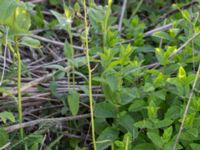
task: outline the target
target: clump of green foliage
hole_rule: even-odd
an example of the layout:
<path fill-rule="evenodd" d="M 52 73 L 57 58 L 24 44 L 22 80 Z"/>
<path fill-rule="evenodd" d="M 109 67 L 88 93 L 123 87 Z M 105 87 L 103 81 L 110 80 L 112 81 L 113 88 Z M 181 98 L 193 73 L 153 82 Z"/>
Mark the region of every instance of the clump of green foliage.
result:
<path fill-rule="evenodd" d="M 85 0 L 62 2 L 58 0 L 50 0 L 46 5 L 40 4 L 25 3 L 14 0 L 0 0 L 0 39 L 1 49 L 8 48 L 12 53 L 14 62 L 17 61 L 17 81 L 18 97 L 7 89 L 8 82 L 15 82 L 14 77 L 4 77 L 0 91 L 15 100 L 18 112 L 14 109 L 8 108 L 0 113 L 2 122 L 0 130 L 0 148 L 8 144 L 8 149 L 17 149 L 21 148 L 35 150 L 41 147 L 48 149 L 70 149 L 83 150 L 87 149 L 104 150 L 110 149 L 115 150 L 176 150 L 180 149 L 191 150 L 200 150 L 200 120 L 199 116 L 200 108 L 199 78 L 200 68 L 200 40 L 199 1 L 193 1 L 189 3 L 180 1 L 174 2 L 159 0 L 155 0 L 152 4 L 147 0 L 138 1 L 134 0 L 127 1 L 125 12 L 122 22 L 122 29 L 119 34 L 118 27 L 122 4 L 111 0 L 100 2 L 90 1 L 86 4 Z M 58 103 L 62 105 L 62 109 L 56 110 L 58 117 L 83 115 L 90 112 L 90 120 L 82 119 L 68 122 L 67 127 L 62 129 L 54 128 L 49 124 L 40 124 L 39 128 L 27 130 L 20 129 L 20 134 L 14 130 L 12 135 L 7 132 L 9 123 L 24 123 L 23 116 L 22 99 L 27 93 L 21 94 L 21 76 L 29 77 L 30 70 L 23 71 L 19 47 L 27 47 L 31 49 L 41 49 L 40 41 L 34 38 L 29 30 L 33 30 L 41 27 L 43 37 L 51 35 L 62 41 L 62 55 L 67 61 L 63 64 L 49 65 L 45 67 L 53 72 L 49 88 L 52 98 L 56 99 Z M 67 92 L 59 92 L 59 85 L 58 80 L 67 77 Z M 37 86 L 40 93 L 49 91 L 42 86 Z M 51 9 L 46 17 L 42 10 L 46 8 Z M 41 113 L 42 118 L 48 117 L 50 112 Z M 78 52 L 75 44 L 83 45 Z M 58 30 L 66 33 L 56 36 Z M 48 102 L 47 106 L 54 106 L 54 102 Z M 83 135 L 88 141 L 83 140 L 78 135 Z M 46 138 L 47 131 L 52 137 Z M 95 91 L 96 86 L 100 90 Z M 77 53 L 81 57 L 76 57 Z M 70 138 L 65 138 L 67 134 Z M 0 72 L 1 77 L 4 74 Z"/>

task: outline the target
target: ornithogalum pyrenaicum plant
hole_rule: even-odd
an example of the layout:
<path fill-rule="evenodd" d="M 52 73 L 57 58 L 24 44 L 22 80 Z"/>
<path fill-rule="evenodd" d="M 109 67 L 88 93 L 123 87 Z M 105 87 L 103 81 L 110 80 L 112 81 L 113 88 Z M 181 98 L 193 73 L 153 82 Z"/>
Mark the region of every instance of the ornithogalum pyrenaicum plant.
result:
<path fill-rule="evenodd" d="M 22 36 L 20 35 L 27 33 L 28 33 L 31 23 L 31 19 L 26 7 L 24 3 L 19 1 L 13 0 L 8 0 L 10 1 L 5 0 L 1 0 L 0 3 L 0 24 L 3 29 L 5 29 L 1 38 L 1 42 L 7 50 L 7 48 L 9 48 L 13 55 L 17 60 L 17 68 L 18 66 L 17 73 L 17 90 L 18 98 L 17 102 L 18 108 L 18 116 L 19 124 L 23 122 L 22 106 L 21 87 L 21 59 L 19 47 L 19 40 Z M 24 137 L 23 128 L 22 129 L 21 127 L 20 132 L 21 140 Z"/>

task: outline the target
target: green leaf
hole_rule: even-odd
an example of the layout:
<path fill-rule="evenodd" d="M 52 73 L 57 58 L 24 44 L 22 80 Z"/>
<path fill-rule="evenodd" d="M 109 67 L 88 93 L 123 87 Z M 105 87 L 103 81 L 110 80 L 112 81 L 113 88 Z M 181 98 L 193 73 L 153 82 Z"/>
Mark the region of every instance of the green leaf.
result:
<path fill-rule="evenodd" d="M 152 100 L 149 105 L 150 106 L 147 106 L 148 117 L 151 119 L 156 119 L 157 118 L 157 114 L 158 108 L 154 102 Z"/>
<path fill-rule="evenodd" d="M 170 36 L 175 37 L 176 37 L 177 33 L 178 34 L 180 30 L 179 28 L 171 28 L 169 31 Z"/>
<path fill-rule="evenodd" d="M 143 143 L 141 144 L 137 144 L 134 148 L 133 150 L 155 150 L 154 146 L 151 144 L 147 143 Z"/>
<path fill-rule="evenodd" d="M 146 128 L 153 129 L 153 123 L 149 120 L 141 120 L 143 121 L 139 121 L 135 123 L 134 122 L 134 126 L 138 128 Z"/>
<path fill-rule="evenodd" d="M 109 126 L 109 124 L 106 120 L 108 119 L 103 118 L 99 118 L 95 117 L 94 119 L 95 125 L 95 132 L 99 135 L 105 128 Z"/>
<path fill-rule="evenodd" d="M 49 0 L 49 3 L 52 5 L 56 6 L 60 4 L 60 1 L 58 0 Z"/>
<path fill-rule="evenodd" d="M 200 144 L 195 143 L 191 143 L 193 144 L 190 144 L 190 146 L 192 149 L 193 150 L 199 150 L 200 148 Z"/>
<path fill-rule="evenodd" d="M 1 0 L 0 5 L 1 6 L 0 9 L 1 14 L 0 15 L 0 24 L 2 24 L 6 25 L 10 27 L 10 33 L 14 34 L 17 33 L 25 32 L 26 33 L 29 29 L 31 25 L 31 20 L 30 15 L 26 9 L 24 3 L 18 3 L 14 0 L 8 0 L 10 1 L 2 0 Z"/>
<path fill-rule="evenodd" d="M 68 26 L 66 25 L 70 25 L 72 21 L 70 21 L 72 20 L 65 17 L 65 16 L 55 11 L 51 10 L 51 13 L 55 16 L 58 21 L 60 26 L 62 27 L 60 28 L 65 28 Z"/>
<path fill-rule="evenodd" d="M 8 133 L 4 130 L 5 129 L 0 128 L 0 147 L 4 146 L 8 141 L 9 137 Z"/>
<path fill-rule="evenodd" d="M 162 134 L 162 139 L 164 142 L 165 143 L 166 143 L 170 140 L 173 130 L 172 126 L 169 127 L 164 130 L 163 136 Z"/>
<path fill-rule="evenodd" d="M 41 9 L 43 9 L 39 6 L 36 6 L 35 11 L 35 15 L 34 16 L 30 16 L 34 19 L 32 21 L 35 26 L 35 24 L 39 27 L 44 28 L 45 23 L 44 18 L 44 16 Z"/>
<path fill-rule="evenodd" d="M 103 84 L 102 86 L 103 92 L 107 101 L 114 104 L 120 104 L 121 99 L 120 98 L 121 95 L 120 92 L 116 91 L 118 92 L 115 92 L 111 91 L 110 87 L 106 84 Z"/>
<path fill-rule="evenodd" d="M 42 137 L 44 136 L 38 133 L 32 133 L 34 134 L 29 135 L 27 139 L 26 140 L 28 141 L 25 141 L 31 145 L 37 143 L 42 143 L 44 137 Z"/>
<path fill-rule="evenodd" d="M 167 112 L 165 114 L 165 118 L 174 119 L 174 120 L 180 117 L 181 115 L 181 107 L 177 105 L 172 105 L 172 106 L 168 108 Z"/>
<path fill-rule="evenodd" d="M 163 64 L 164 60 L 164 51 L 160 48 L 156 48 L 155 51 L 156 57 L 160 64 Z"/>
<path fill-rule="evenodd" d="M 52 95 L 56 97 L 59 97 L 57 91 L 58 86 L 57 82 L 53 81 L 51 81 L 49 87 Z"/>
<path fill-rule="evenodd" d="M 143 100 L 139 100 L 141 99 L 137 100 L 134 100 L 128 109 L 130 112 L 135 112 L 145 109 L 147 107 L 147 103 Z"/>
<path fill-rule="evenodd" d="M 77 115 L 77 114 L 79 110 L 80 96 L 78 92 L 74 90 L 70 90 L 72 91 L 69 91 L 68 96 L 68 102 L 69 108 L 72 114 L 73 115 Z"/>
<path fill-rule="evenodd" d="M 124 142 L 118 140 L 114 142 L 117 147 L 120 148 L 124 148 L 125 146 Z"/>
<path fill-rule="evenodd" d="M 112 104 L 105 102 L 100 102 L 102 103 L 97 103 L 95 106 L 95 116 L 99 118 L 115 118 L 117 114 L 117 110 L 115 106 Z"/>
<path fill-rule="evenodd" d="M 104 79 L 105 77 L 106 82 L 109 86 L 112 92 L 115 92 L 121 90 L 121 87 L 122 81 L 121 77 L 119 73 L 113 70 L 111 70 L 109 71 L 104 74 Z"/>
<path fill-rule="evenodd" d="M 105 10 L 104 7 L 100 6 L 94 6 L 96 7 L 91 7 L 88 9 L 88 13 L 89 19 L 92 25 L 92 29 L 93 27 L 96 31 L 100 32 L 102 30 L 102 26 L 104 21 L 105 14 Z"/>
<path fill-rule="evenodd" d="M 132 53 L 134 49 L 132 48 L 130 44 L 126 47 L 122 46 L 121 45 L 120 52 L 120 61 L 122 65 L 125 65 L 129 62 L 130 56 Z"/>
<path fill-rule="evenodd" d="M 187 132 L 191 135 L 197 138 L 198 138 L 199 134 L 199 128 L 198 127 L 196 128 L 190 128 L 185 132 Z"/>
<path fill-rule="evenodd" d="M 71 62 L 73 58 L 72 59 L 73 52 L 73 48 L 72 47 L 67 40 L 66 40 L 64 44 L 64 54 L 66 58 L 67 58 L 69 62 Z"/>
<path fill-rule="evenodd" d="M 169 142 L 164 144 L 163 150 L 172 150 L 174 145 L 174 141 L 176 141 L 174 139 L 170 141 Z M 179 144 L 177 144 L 177 146 L 176 150 L 183 150 L 183 147 Z"/>
<path fill-rule="evenodd" d="M 186 20 L 191 23 L 191 19 L 190 12 L 187 10 L 181 10 L 182 15 L 184 18 Z"/>
<path fill-rule="evenodd" d="M 154 78 L 153 85 L 156 87 L 164 87 L 165 83 L 166 83 L 166 79 L 163 73 L 160 72 L 155 79 Z"/>
<path fill-rule="evenodd" d="M 80 12 L 81 8 L 78 2 L 76 2 L 74 6 L 74 10 L 77 12 Z"/>
<path fill-rule="evenodd" d="M 181 79 L 181 80 L 186 78 L 186 73 L 183 67 L 181 65 L 179 68 L 178 74 L 178 78 Z"/>
<path fill-rule="evenodd" d="M 117 138 L 119 133 L 118 132 L 115 128 L 107 127 L 109 128 L 107 128 L 101 133 L 97 139 L 96 144 L 97 142 L 97 149 L 100 150 L 104 150 L 110 146 Z"/>
<path fill-rule="evenodd" d="M 82 66 L 86 65 L 87 61 L 86 57 L 84 55 L 83 57 L 79 57 L 74 59 L 74 62 L 73 62 L 76 68 L 78 68 Z"/>
<path fill-rule="evenodd" d="M 31 20 L 30 15 L 26 9 L 25 9 L 23 5 L 22 5 L 18 7 L 17 6 L 13 22 L 14 24 L 14 26 L 11 25 L 11 27 L 13 27 L 14 32 L 15 32 L 19 33 L 24 32 L 26 33 L 29 29 L 31 25 Z"/>
<path fill-rule="evenodd" d="M 26 36 L 22 38 L 21 44 L 32 48 L 39 48 L 40 46 L 40 41 L 36 39 L 30 38 L 32 37 L 26 37 Z"/>
<path fill-rule="evenodd" d="M 144 86 L 144 91 L 147 92 L 151 92 L 155 90 L 154 86 L 150 83 L 148 82 L 146 82 Z"/>
<path fill-rule="evenodd" d="M 185 120 L 185 127 L 187 128 L 188 127 L 192 127 L 193 125 L 194 120 L 196 115 L 196 113 L 189 113 L 191 114 L 187 114 Z"/>
<path fill-rule="evenodd" d="M 85 147 L 80 148 L 79 146 L 76 146 L 75 150 L 87 150 L 87 148 Z"/>
<path fill-rule="evenodd" d="M 64 54 L 67 59 L 72 59 L 73 50 L 71 46 L 67 40 L 65 40 L 64 47 Z"/>
<path fill-rule="evenodd" d="M 66 72 L 66 70 L 63 66 L 55 64 L 50 64 L 52 65 L 43 66 L 44 68 L 55 69 L 60 70 L 58 71 Z"/>
<path fill-rule="evenodd" d="M 15 9 L 17 8 L 17 4 L 16 0 L 0 0 L 0 24 L 5 24 L 6 20 L 10 17 L 15 13 Z"/>
<path fill-rule="evenodd" d="M 166 90 L 164 88 L 163 90 L 159 90 L 153 93 L 152 95 L 153 95 L 157 98 L 163 100 L 165 100 L 166 96 Z"/>
<path fill-rule="evenodd" d="M 170 41 L 173 40 L 171 36 L 170 38 L 170 35 L 168 33 L 161 31 L 153 33 L 153 36 L 156 37 Z"/>
<path fill-rule="evenodd" d="M 140 97 L 139 90 L 136 88 L 122 88 L 121 93 L 121 104 L 124 105 L 125 105 L 131 102 L 135 99 Z"/>
<path fill-rule="evenodd" d="M 31 145 L 30 150 L 38 150 L 39 148 L 39 143 L 35 143 Z"/>
<path fill-rule="evenodd" d="M 155 120 L 154 123 L 154 128 L 163 128 L 168 126 L 172 124 L 173 122 L 173 120 L 166 118 L 162 120 Z"/>
<path fill-rule="evenodd" d="M 127 130 L 127 132 L 133 133 L 133 130 L 135 130 L 134 124 L 135 122 L 133 118 L 133 116 L 132 118 L 129 114 L 126 114 L 122 115 L 118 118 L 120 119 L 117 119 L 118 124 L 119 124 Z"/>
<path fill-rule="evenodd" d="M 184 96 L 186 94 L 185 91 L 185 85 L 182 84 L 184 84 L 180 79 L 176 78 L 169 78 L 168 77 L 167 82 L 176 86 L 176 89 L 174 91 L 170 91 L 173 93 L 180 96 Z"/>
<path fill-rule="evenodd" d="M 71 18 L 73 15 L 73 9 L 72 9 L 66 5 L 64 3 L 64 12 L 65 16 L 67 19 L 71 19 Z"/>
<path fill-rule="evenodd" d="M 150 140 L 158 147 L 162 149 L 163 144 L 164 144 L 160 136 L 157 134 L 153 132 L 147 132 L 147 135 Z"/>
<path fill-rule="evenodd" d="M 12 122 L 13 123 L 16 121 L 14 115 L 10 112 L 5 111 L 0 113 L 0 117 L 5 124 L 7 121 L 8 120 Z"/>
<path fill-rule="evenodd" d="M 186 131 L 182 132 L 181 136 L 180 137 L 181 140 L 190 141 L 191 142 L 195 140 L 198 140 L 199 139 L 198 134 L 199 136 L 199 129 L 197 128 L 192 128 L 188 129 Z"/>

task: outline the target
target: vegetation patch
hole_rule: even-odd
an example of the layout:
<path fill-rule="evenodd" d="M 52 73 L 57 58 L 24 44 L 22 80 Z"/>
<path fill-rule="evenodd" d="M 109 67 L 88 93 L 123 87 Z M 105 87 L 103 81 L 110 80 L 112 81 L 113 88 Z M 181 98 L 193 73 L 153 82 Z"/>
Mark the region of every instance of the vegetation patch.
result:
<path fill-rule="evenodd" d="M 200 119 L 199 115 L 200 109 L 200 37 L 199 0 L 188 1 L 170 0 L 87 0 L 62 0 L 32 0 L 28 1 L 18 0 L 0 0 L 0 150 L 6 149 L 11 150 L 65 150 L 160 150 L 200 150 Z"/>

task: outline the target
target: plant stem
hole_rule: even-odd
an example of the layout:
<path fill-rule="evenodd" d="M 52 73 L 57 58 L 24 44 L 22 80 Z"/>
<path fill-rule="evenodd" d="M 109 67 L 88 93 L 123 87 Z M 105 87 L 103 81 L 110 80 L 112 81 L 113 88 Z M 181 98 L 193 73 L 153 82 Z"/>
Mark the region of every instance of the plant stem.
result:
<path fill-rule="evenodd" d="M 125 150 L 128 150 L 129 148 L 129 137 L 128 135 L 126 141 L 125 146 Z"/>
<path fill-rule="evenodd" d="M 88 70 L 88 79 L 89 85 L 88 83 L 89 89 L 89 95 L 90 107 L 91 119 L 92 135 L 92 139 L 94 150 L 97 150 L 95 136 L 95 131 L 94 120 L 93 105 L 92 89 L 92 73 L 90 63 L 90 59 L 88 47 L 88 28 L 87 15 L 86 0 L 84 0 L 84 16 L 85 32 L 86 30 L 85 35 L 85 40 L 86 38 L 85 43 L 86 48 L 85 52 L 86 50 L 86 55 Z"/>
<path fill-rule="evenodd" d="M 123 4 L 120 18 L 118 28 L 119 36 L 121 34 L 122 26 L 122 24 L 125 12 L 127 3 L 127 0 L 124 0 Z"/>
<path fill-rule="evenodd" d="M 11 44 L 8 44 L 9 49 L 14 53 L 15 56 L 16 54 L 18 66 L 17 75 L 17 86 L 18 102 L 18 112 L 19 118 L 18 116 L 19 122 L 20 123 L 24 122 L 23 121 L 22 108 L 22 104 L 21 89 L 21 59 L 18 46 L 19 46 L 18 43 L 18 41 L 16 37 L 15 40 L 15 49 L 13 48 Z M 23 128 L 20 128 L 20 135 L 22 141 L 24 134 Z"/>
<path fill-rule="evenodd" d="M 70 39 L 70 44 L 72 51 L 72 64 L 71 62 L 72 70 L 72 79 L 73 87 L 74 89 L 75 81 L 75 72 L 74 59 L 74 50 L 72 46 L 73 45 L 72 34 L 71 30 L 71 26 L 70 25 L 69 32 L 68 31 Z"/>
<path fill-rule="evenodd" d="M 19 123 L 22 123 L 23 121 L 22 108 L 22 104 L 21 89 L 21 59 L 20 55 L 19 50 L 18 38 L 16 36 L 15 39 L 15 49 L 13 48 L 11 44 L 8 44 L 9 49 L 14 53 L 14 55 L 16 54 L 18 66 L 17 77 L 17 86 L 18 102 L 18 107 Z M 23 128 L 20 128 L 20 134 L 21 140 L 23 140 L 24 134 Z"/>
<path fill-rule="evenodd" d="M 17 84 L 18 100 L 18 106 L 19 122 L 22 123 L 23 121 L 22 108 L 22 104 L 21 89 L 21 59 L 20 55 L 19 50 L 18 38 L 16 36 L 15 39 L 15 48 L 17 56 L 18 65 L 18 69 Z M 23 131 L 23 128 L 20 128 L 20 134 L 22 140 L 24 135 Z"/>

